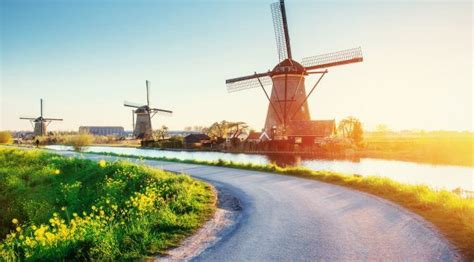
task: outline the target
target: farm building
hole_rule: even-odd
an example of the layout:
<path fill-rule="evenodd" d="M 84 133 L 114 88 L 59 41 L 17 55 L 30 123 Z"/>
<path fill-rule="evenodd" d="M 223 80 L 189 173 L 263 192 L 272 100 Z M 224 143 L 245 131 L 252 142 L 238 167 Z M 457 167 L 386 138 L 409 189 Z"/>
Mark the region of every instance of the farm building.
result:
<path fill-rule="evenodd" d="M 79 133 L 87 133 L 100 136 L 124 136 L 125 134 L 124 128 L 120 126 L 82 126 L 80 127 L 79 128 Z"/>
<path fill-rule="evenodd" d="M 269 141 L 270 139 L 268 135 L 264 132 L 256 132 L 252 131 L 248 136 L 246 139 L 246 142 L 255 143 L 257 143 L 265 141 Z"/>

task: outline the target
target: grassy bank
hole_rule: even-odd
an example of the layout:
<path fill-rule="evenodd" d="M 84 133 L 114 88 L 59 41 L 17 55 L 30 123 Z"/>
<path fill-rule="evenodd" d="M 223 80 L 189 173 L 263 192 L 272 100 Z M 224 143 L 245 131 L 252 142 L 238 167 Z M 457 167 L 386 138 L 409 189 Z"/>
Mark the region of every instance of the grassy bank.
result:
<path fill-rule="evenodd" d="M 212 162 L 212 161 L 183 160 L 172 158 L 143 157 L 130 155 L 124 155 L 109 153 L 87 153 L 90 154 L 98 154 L 143 159 L 176 162 L 235 168 L 275 173 L 306 178 L 343 186 L 375 195 L 396 203 L 421 216 L 433 224 L 470 260 L 474 260 L 474 199 L 466 199 L 448 191 L 434 191 L 426 186 L 418 185 L 407 185 L 396 182 L 387 178 L 377 177 L 364 177 L 357 175 L 345 175 L 323 171 L 315 171 L 299 167 L 288 167 L 284 168 L 273 165 L 258 165 L 229 162 L 221 160 Z"/>
<path fill-rule="evenodd" d="M 213 214 L 215 199 L 214 193 L 208 185 L 184 175 L 176 175 L 162 171 L 122 162 L 108 163 L 104 161 L 97 163 L 89 160 L 63 157 L 41 151 L 0 148 L 0 257 L 7 260 L 102 260 L 133 259 L 164 252 L 167 248 L 175 246 L 186 236 L 193 232 Z"/>

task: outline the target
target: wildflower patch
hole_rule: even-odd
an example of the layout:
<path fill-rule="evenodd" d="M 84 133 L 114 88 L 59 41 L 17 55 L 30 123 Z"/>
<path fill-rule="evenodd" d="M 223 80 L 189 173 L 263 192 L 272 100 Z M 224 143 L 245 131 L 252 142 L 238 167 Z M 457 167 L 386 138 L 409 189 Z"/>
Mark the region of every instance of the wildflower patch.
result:
<path fill-rule="evenodd" d="M 88 160 L 62 157 L 52 154 L 35 151 L 26 151 L 11 149 L 0 149 L 0 203 L 7 203 L 0 219 L 0 257 L 11 260 L 107 260 L 140 258 L 161 253 L 173 246 L 195 230 L 211 216 L 214 210 L 215 196 L 209 185 L 183 175 L 177 175 L 124 162 L 93 162 Z"/>

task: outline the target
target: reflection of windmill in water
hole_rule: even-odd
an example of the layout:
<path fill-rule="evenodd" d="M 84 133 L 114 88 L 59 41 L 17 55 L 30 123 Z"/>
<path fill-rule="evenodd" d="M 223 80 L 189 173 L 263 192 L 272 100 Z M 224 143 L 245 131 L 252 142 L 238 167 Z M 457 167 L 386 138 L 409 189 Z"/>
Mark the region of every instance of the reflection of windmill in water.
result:
<path fill-rule="evenodd" d="M 322 78 L 328 71 L 323 69 L 330 67 L 363 61 L 361 47 L 302 59 L 301 64 L 293 60 L 291 51 L 288 27 L 284 1 L 280 1 L 271 5 L 274 26 L 279 58 L 279 63 L 270 71 L 263 73 L 256 73 L 247 76 L 226 80 L 227 87 L 229 92 L 233 92 L 251 88 L 260 87 L 262 88 L 269 102 L 264 131 L 275 139 L 285 139 L 289 136 L 297 137 L 304 133 L 309 136 L 311 132 L 315 133 L 319 133 L 318 129 L 331 129 L 323 126 L 329 121 L 312 121 L 311 120 L 307 100 Z M 305 77 L 311 74 L 316 74 L 321 75 L 308 94 L 305 89 Z M 270 97 L 264 87 L 266 85 L 273 85 Z M 318 127 L 318 122 L 322 125 Z"/>
<path fill-rule="evenodd" d="M 63 121 L 63 119 L 53 118 L 44 118 L 43 115 L 43 99 L 40 99 L 40 116 L 35 118 L 27 117 L 20 117 L 20 119 L 28 120 L 32 123 L 34 130 L 34 135 L 37 136 L 42 136 L 47 135 L 47 128 L 52 121 Z"/>
<path fill-rule="evenodd" d="M 146 80 L 147 103 L 146 105 L 142 105 L 135 103 L 128 102 L 124 102 L 124 106 L 135 108 L 132 114 L 132 120 L 133 118 L 133 114 L 136 114 L 136 119 L 135 123 L 133 127 L 133 133 L 136 138 L 141 139 L 146 141 L 153 140 L 151 119 L 157 114 L 166 115 L 171 115 L 172 111 L 163 109 L 153 108 L 150 107 L 150 94 L 149 85 L 150 81 Z"/>

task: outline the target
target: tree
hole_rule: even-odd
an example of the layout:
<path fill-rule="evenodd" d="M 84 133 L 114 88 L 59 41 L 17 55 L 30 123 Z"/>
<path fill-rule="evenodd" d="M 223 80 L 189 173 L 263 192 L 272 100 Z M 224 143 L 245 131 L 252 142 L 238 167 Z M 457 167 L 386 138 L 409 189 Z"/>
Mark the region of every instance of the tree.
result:
<path fill-rule="evenodd" d="M 340 121 L 338 126 L 338 130 L 342 133 L 343 137 L 347 138 L 354 144 L 358 146 L 360 146 L 363 138 L 363 128 L 361 123 L 357 118 L 350 116 Z"/>
<path fill-rule="evenodd" d="M 159 138 L 160 139 L 164 140 L 168 135 L 168 132 L 169 128 L 167 126 L 163 125 L 162 126 L 160 129 L 155 130 L 155 136 Z"/>
<path fill-rule="evenodd" d="M 221 139 L 225 138 L 228 132 L 228 130 L 229 126 L 227 121 L 224 120 L 220 122 L 221 123 L 217 122 L 213 123 L 206 131 L 206 134 L 211 137 L 213 137 Z"/>
<path fill-rule="evenodd" d="M 228 122 L 228 125 L 229 133 L 233 134 L 231 136 L 232 139 L 238 138 L 241 134 L 246 133 L 247 133 L 249 127 L 248 126 L 245 122 Z"/>

